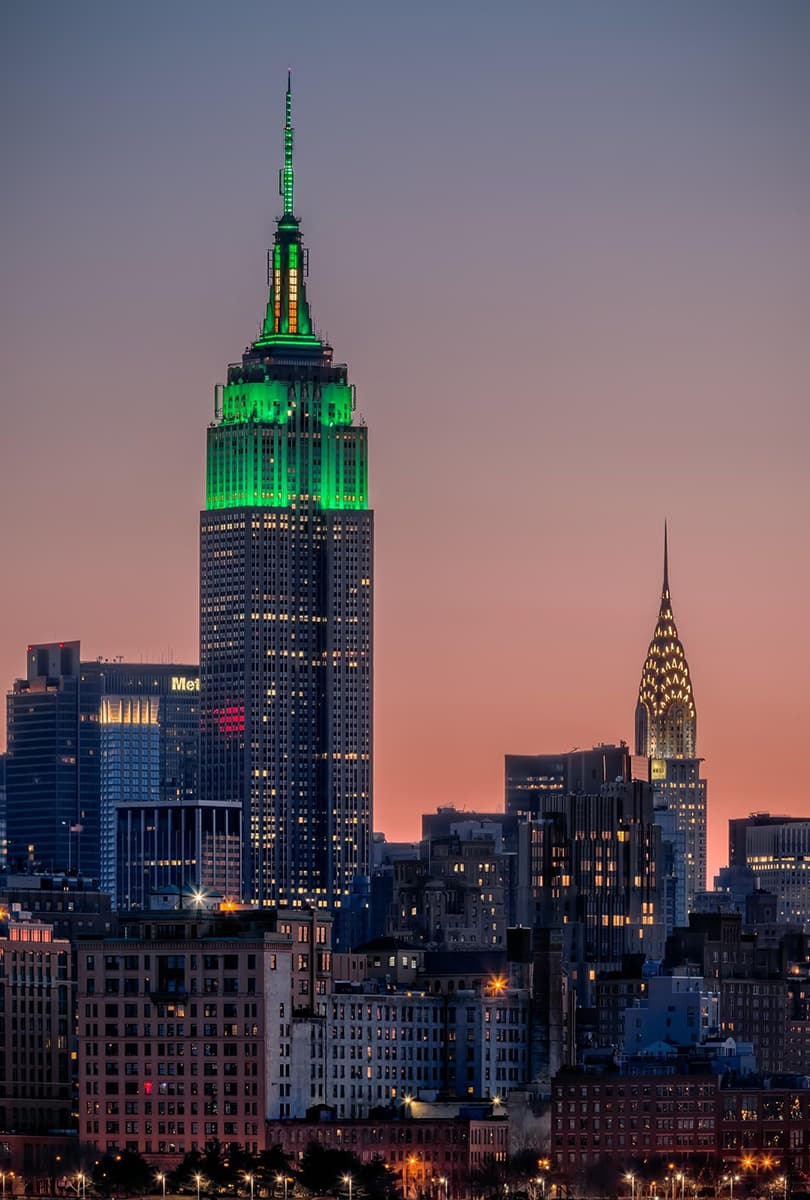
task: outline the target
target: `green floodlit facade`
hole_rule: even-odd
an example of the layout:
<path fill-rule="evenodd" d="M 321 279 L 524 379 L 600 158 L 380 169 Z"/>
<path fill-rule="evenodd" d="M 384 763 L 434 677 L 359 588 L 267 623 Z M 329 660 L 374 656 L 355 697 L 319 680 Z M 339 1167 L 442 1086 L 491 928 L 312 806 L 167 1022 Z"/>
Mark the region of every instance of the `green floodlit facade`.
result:
<path fill-rule="evenodd" d="M 202 795 L 212 802 L 241 805 L 245 837 L 242 898 L 261 904 L 312 905 L 344 914 L 370 869 L 373 517 L 368 507 L 367 428 L 354 420 L 355 400 L 346 365 L 332 363 L 332 348 L 315 332 L 306 291 L 307 257 L 294 207 L 293 134 L 288 80 L 283 166 L 278 186 L 284 202 L 269 260 L 268 298 L 259 334 L 215 391 L 214 419 L 207 433 L 206 506 L 201 518 L 200 670 Z"/>
<path fill-rule="evenodd" d="M 294 212 L 293 132 L 291 122 L 291 88 L 286 97 L 285 162 L 279 183 L 284 205 L 270 259 L 269 295 L 260 335 L 244 355 L 242 363 L 230 366 L 226 385 L 216 387 L 215 419 L 207 437 L 206 506 L 209 510 L 244 506 L 285 508 L 313 504 L 325 509 L 366 509 L 368 505 L 366 428 L 353 425 L 354 391 L 348 383 L 345 366 L 331 367 L 332 349 L 314 334 L 305 285 L 307 256 L 302 244 L 300 223 Z M 315 377 L 297 378 L 277 369 L 283 362 L 329 367 Z"/>
<path fill-rule="evenodd" d="M 354 400 L 352 387 L 343 381 L 325 382 L 277 379 L 268 374 L 256 380 L 250 370 L 217 390 L 214 425 L 209 430 L 207 451 L 206 508 L 213 509 L 245 506 L 284 508 L 314 503 L 325 509 L 364 509 L 368 508 L 366 428 L 352 425 Z"/>

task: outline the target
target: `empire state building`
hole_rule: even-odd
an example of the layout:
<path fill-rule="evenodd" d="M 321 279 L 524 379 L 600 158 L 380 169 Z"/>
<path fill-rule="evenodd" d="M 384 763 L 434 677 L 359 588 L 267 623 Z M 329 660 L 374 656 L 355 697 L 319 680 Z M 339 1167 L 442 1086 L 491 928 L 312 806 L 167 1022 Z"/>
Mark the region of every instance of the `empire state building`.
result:
<path fill-rule="evenodd" d="M 355 420 L 355 397 L 346 365 L 333 363 L 333 349 L 315 332 L 307 296 L 308 258 L 294 206 L 292 99 L 288 77 L 283 168 L 279 174 L 283 208 L 268 261 L 268 302 L 259 334 L 215 391 L 215 413 L 207 435 L 206 505 L 200 521 L 200 654 L 201 768 L 203 799 L 241 806 L 244 835 L 242 897 L 260 905 L 312 906 L 335 911 L 340 930 L 355 877 L 369 875 L 372 820 L 372 679 L 373 513 L 368 509 L 366 427 Z"/>

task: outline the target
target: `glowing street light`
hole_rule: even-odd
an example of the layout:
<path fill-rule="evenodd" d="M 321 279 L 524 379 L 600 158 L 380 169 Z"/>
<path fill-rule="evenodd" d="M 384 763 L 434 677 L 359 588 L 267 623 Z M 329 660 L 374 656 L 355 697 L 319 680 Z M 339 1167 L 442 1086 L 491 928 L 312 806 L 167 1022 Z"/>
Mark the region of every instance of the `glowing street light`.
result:
<path fill-rule="evenodd" d="M 347 1173 L 342 1176 L 343 1182 L 347 1184 L 348 1188 L 348 1200 L 352 1200 L 353 1178 L 350 1173 Z M 286 1192 L 285 1194 L 285 1200 L 286 1200 Z"/>
<path fill-rule="evenodd" d="M 244 1179 L 249 1183 L 250 1189 L 250 1196 L 251 1200 L 254 1200 L 254 1175 L 251 1173 L 245 1173 Z"/>
<path fill-rule="evenodd" d="M 200 1200 L 200 1190 L 203 1176 L 199 1173 L 196 1173 L 193 1177 L 194 1181 L 196 1185 L 196 1194 L 197 1200 Z"/>
<path fill-rule="evenodd" d="M 636 1178 L 634 1174 L 629 1171 L 625 1176 L 625 1181 L 630 1183 L 631 1187 L 631 1200 L 635 1200 L 636 1192 Z"/>
<path fill-rule="evenodd" d="M 278 1173 L 276 1176 L 276 1182 L 282 1184 L 283 1188 L 283 1194 L 284 1200 L 287 1200 L 288 1190 L 288 1177 L 284 1174 Z"/>
<path fill-rule="evenodd" d="M 163 1200 L 166 1200 L 166 1174 L 163 1172 L 158 1172 L 156 1175 L 156 1180 L 162 1184 L 162 1194 Z"/>

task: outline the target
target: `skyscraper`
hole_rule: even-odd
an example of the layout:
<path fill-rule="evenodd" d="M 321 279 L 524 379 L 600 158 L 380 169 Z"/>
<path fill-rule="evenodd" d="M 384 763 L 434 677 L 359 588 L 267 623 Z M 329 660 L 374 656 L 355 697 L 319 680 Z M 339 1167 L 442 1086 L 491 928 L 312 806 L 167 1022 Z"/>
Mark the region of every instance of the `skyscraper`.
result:
<path fill-rule="evenodd" d="M 233 805 L 201 804 L 197 787 L 199 736 L 199 671 L 195 665 L 112 663 L 97 664 L 102 686 L 99 726 L 100 760 L 101 889 L 111 895 L 119 909 L 148 908 L 151 894 L 169 887 L 204 889 L 230 898 L 239 896 L 241 879 L 241 811 Z"/>
<path fill-rule="evenodd" d="M 283 168 L 279 175 L 283 207 L 269 259 L 269 296 L 260 333 L 215 391 L 215 419 L 208 429 L 206 506 L 201 517 L 200 671 L 202 796 L 242 806 L 244 823 L 243 896 L 257 903 L 334 908 L 340 934 L 340 913 L 356 876 L 369 874 L 372 815 L 372 627 L 373 515 L 367 504 L 367 428 L 354 420 L 355 400 L 346 365 L 332 363 L 333 350 L 314 330 L 305 286 L 309 263 L 294 208 L 293 135 L 288 78 Z"/>
<path fill-rule="evenodd" d="M 667 530 L 664 526 L 664 573 L 658 619 L 643 667 L 636 709 L 636 754 L 649 760 L 655 807 L 663 837 L 676 848 L 672 857 L 677 873 L 673 881 L 673 902 L 669 905 L 674 925 L 685 925 L 695 893 L 705 889 L 706 869 L 706 781 L 699 776 L 702 759 L 697 757 L 697 714 L 689 668 L 673 615 L 669 586 Z"/>
<path fill-rule="evenodd" d="M 169 886 L 203 888 L 231 897 L 239 896 L 241 877 L 241 808 L 233 805 L 201 804 L 198 786 L 199 730 L 199 680 L 197 666 L 100 660 L 81 661 L 79 641 L 28 646 L 26 679 L 17 679 L 8 697 L 8 805 L 10 863 L 15 870 L 67 871 L 95 878 L 120 908 L 145 907 L 152 892 Z"/>
<path fill-rule="evenodd" d="M 47 871 L 75 870 L 90 875 L 99 875 L 99 736 L 98 717 L 100 690 L 98 677 L 81 662 L 79 641 L 28 645 L 26 678 L 16 680 L 7 698 L 7 827 L 9 863 L 17 870 L 33 867 Z"/>

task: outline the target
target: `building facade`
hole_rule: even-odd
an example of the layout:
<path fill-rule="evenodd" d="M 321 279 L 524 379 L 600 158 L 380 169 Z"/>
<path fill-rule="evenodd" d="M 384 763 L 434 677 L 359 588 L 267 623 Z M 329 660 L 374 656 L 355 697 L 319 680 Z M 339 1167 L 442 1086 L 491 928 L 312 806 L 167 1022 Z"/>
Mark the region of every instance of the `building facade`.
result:
<path fill-rule="evenodd" d="M 267 1125 L 267 1146 L 279 1145 L 295 1164 L 299 1164 L 307 1148 L 313 1142 L 327 1149 L 350 1151 L 364 1163 L 382 1158 L 399 1181 L 404 1198 L 434 1193 L 440 1197 L 467 1196 L 475 1173 L 493 1162 L 504 1163 L 509 1151 L 509 1124 L 504 1116 L 496 1117 L 483 1113 L 467 1114 L 463 1112 L 455 1117 L 365 1121 L 358 1120 L 273 1122 Z"/>
<path fill-rule="evenodd" d="M 620 969 L 627 954 L 640 954 L 659 959 L 664 951 L 664 931 L 661 915 L 661 890 L 657 873 L 661 832 L 653 821 L 652 794 L 649 784 L 636 780 L 626 783 L 605 784 L 598 795 L 548 794 L 544 817 L 530 820 L 529 867 L 535 925 L 562 930 L 564 938 L 564 957 L 581 1004 L 594 1005 L 596 977 L 601 973 Z"/>
<path fill-rule="evenodd" d="M 71 947 L 67 941 L 54 937 L 53 925 L 33 919 L 17 906 L 0 920 L 0 1130 L 19 1134 L 40 1135 L 72 1128 L 71 1099 L 72 1095 L 71 1058 L 73 1026 Z"/>
<path fill-rule="evenodd" d="M 685 924 L 696 893 L 706 888 L 706 781 L 700 777 L 701 760 L 697 756 L 697 714 L 689 667 L 674 619 L 669 586 L 667 533 L 665 528 L 663 584 L 657 623 L 643 667 L 636 709 L 636 755 L 649 761 L 649 778 L 654 788 L 656 809 L 660 810 L 662 826 L 675 843 L 672 859 L 683 864 L 676 878 L 671 908 L 675 925 Z"/>
<path fill-rule="evenodd" d="M 413 1098 L 438 1094 L 475 1099 L 505 1099 L 512 1090 L 525 1088 L 529 1081 L 530 1062 L 529 1051 L 530 991 L 511 987 L 503 979 L 484 987 L 451 994 L 433 994 L 415 989 L 396 991 L 365 986 L 338 989 L 330 996 L 327 1026 L 327 1104 L 340 1119 L 365 1118 L 375 1107 L 390 1108 L 408 1105 Z"/>
<path fill-rule="evenodd" d="M 11 868 L 17 870 L 95 878 L 120 909 L 148 907 L 149 893 L 171 886 L 201 888 L 239 899 L 241 880 L 241 806 L 200 801 L 198 781 L 199 739 L 199 671 L 194 665 L 135 663 L 102 659 L 81 662 L 79 641 L 28 646 L 26 678 L 17 680 L 8 696 L 8 800 Z"/>
<path fill-rule="evenodd" d="M 552 1087 L 552 1154 L 559 1173 L 571 1180 L 581 1180 L 596 1169 L 620 1164 L 625 1172 L 629 1163 L 659 1157 L 677 1157 L 679 1164 L 690 1157 L 714 1154 L 717 1144 L 719 1078 L 714 1076 L 627 1077 L 612 1075 L 588 1075 L 571 1072 L 558 1075 Z M 603 1178 L 602 1195 L 612 1184 Z"/>
<path fill-rule="evenodd" d="M 752 823 L 745 829 L 745 864 L 756 878 L 758 887 L 774 894 L 778 900 L 777 916 L 781 923 L 801 926 L 810 934 L 810 821 L 792 818 L 779 823 Z"/>
<path fill-rule="evenodd" d="M 556 794 L 597 793 L 604 784 L 629 781 L 631 764 L 627 748 L 623 743 L 618 746 L 602 744 L 589 750 L 579 750 L 561 754 L 505 755 L 505 807 L 508 814 L 522 818 L 543 817 L 548 800 Z"/>
<path fill-rule="evenodd" d="M 170 1165 L 211 1141 L 238 1142 L 255 1154 L 264 1148 L 264 1121 L 302 1115 L 293 1109 L 295 1019 L 313 1018 L 318 1006 L 318 981 L 330 975 L 330 919 L 309 909 L 280 913 L 204 905 L 126 914 L 118 937 L 82 941 L 78 951 L 79 1131 L 80 1139 L 104 1154 L 133 1150 Z M 307 1055 L 307 1074 L 313 1076 L 309 1045 L 298 1045 Z M 310 1103 L 308 1087 L 302 1102 Z"/>
<path fill-rule="evenodd" d="M 195 665 L 106 663 L 97 664 L 101 687 L 99 722 L 100 760 L 101 887 L 112 896 L 114 905 L 121 910 L 149 908 L 150 895 L 168 887 L 195 888 L 239 899 L 241 883 L 241 810 L 236 806 L 200 801 L 198 785 L 199 730 L 199 671 Z"/>
<path fill-rule="evenodd" d="M 256 903 L 333 908 L 339 921 L 356 876 L 369 876 L 372 817 L 372 633 L 373 515 L 368 507 L 366 426 L 354 419 L 355 399 L 346 366 L 332 363 L 332 348 L 314 333 L 305 284 L 308 260 L 294 212 L 291 101 L 288 84 L 282 192 L 284 203 L 271 253 L 269 298 L 261 332 L 216 391 L 215 418 L 208 430 L 206 507 L 201 516 L 200 667 L 202 801 L 223 802 L 241 807 L 244 825 L 243 896 Z"/>
<path fill-rule="evenodd" d="M 100 857 L 99 790 L 99 725 L 100 683 L 96 672 L 81 663 L 79 641 L 31 645 L 27 648 L 26 677 L 16 680 L 7 698 L 7 830 L 9 863 L 14 870 L 75 871 L 98 877 Z"/>

